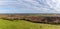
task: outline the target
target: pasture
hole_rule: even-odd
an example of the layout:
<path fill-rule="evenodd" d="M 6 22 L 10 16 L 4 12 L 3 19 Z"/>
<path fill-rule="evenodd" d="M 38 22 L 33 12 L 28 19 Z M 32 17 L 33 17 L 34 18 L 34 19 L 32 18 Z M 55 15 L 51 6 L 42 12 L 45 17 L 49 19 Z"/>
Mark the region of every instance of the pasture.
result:
<path fill-rule="evenodd" d="M 33 23 L 28 21 L 20 20 L 16 20 L 12 21 L 0 19 L 0 29 L 60 29 L 60 25 L 56 25 L 48 24 L 37 23 Z"/>

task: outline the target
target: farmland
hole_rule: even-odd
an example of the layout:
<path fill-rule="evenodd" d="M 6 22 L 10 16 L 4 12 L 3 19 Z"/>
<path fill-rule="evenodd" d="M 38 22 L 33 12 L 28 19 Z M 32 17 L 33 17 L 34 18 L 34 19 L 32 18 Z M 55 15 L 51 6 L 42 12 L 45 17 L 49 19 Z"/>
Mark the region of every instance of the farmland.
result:
<path fill-rule="evenodd" d="M 34 22 L 47 23 L 60 23 L 60 15 L 58 14 L 0 14 L 0 19 L 11 20 L 24 20 Z"/>
<path fill-rule="evenodd" d="M 55 25 L 47 24 L 37 23 L 33 23 L 28 21 L 20 20 L 16 20 L 12 21 L 0 19 L 0 29 L 60 29 L 60 25 Z"/>
<path fill-rule="evenodd" d="M 60 29 L 60 16 L 56 14 L 52 14 L 48 15 L 49 14 L 0 14 L 0 29 Z"/>

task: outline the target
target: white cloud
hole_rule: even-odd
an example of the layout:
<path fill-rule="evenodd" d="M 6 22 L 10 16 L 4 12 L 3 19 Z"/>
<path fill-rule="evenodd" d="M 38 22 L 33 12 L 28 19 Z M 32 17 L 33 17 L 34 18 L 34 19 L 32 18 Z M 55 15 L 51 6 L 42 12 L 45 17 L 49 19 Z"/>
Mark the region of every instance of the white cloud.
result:
<path fill-rule="evenodd" d="M 30 8 L 29 6 L 25 6 L 29 8 L 26 9 L 31 8 L 33 9 L 31 10 L 37 10 L 41 12 L 46 12 L 47 13 L 51 12 L 52 13 L 56 13 L 60 12 L 60 0 L 21 0 L 27 3 L 24 3 L 30 5 Z M 23 3 L 23 5 L 24 5 L 24 4 Z M 50 10 L 50 11 L 49 12 L 49 10 Z"/>
<path fill-rule="evenodd" d="M 14 8 L 12 9 L 16 9 L 12 11 L 11 9 L 10 11 L 8 10 L 0 10 L 1 11 L 8 12 L 13 11 L 11 12 L 15 11 L 13 12 L 17 12 L 20 11 L 22 8 L 22 12 L 24 12 L 28 10 L 29 10 L 28 12 L 30 12 L 30 9 L 32 11 L 39 12 L 40 13 L 44 12 L 42 13 L 56 13 L 60 12 L 60 0 L 0 0 L 0 8 L 5 8 L 5 7 L 9 9 Z M 36 10 L 38 11 L 35 11 Z M 17 11 L 17 10 L 18 10 L 18 11 Z"/>
<path fill-rule="evenodd" d="M 0 1 L 0 5 L 4 5 L 11 4 L 17 4 L 17 1 Z"/>

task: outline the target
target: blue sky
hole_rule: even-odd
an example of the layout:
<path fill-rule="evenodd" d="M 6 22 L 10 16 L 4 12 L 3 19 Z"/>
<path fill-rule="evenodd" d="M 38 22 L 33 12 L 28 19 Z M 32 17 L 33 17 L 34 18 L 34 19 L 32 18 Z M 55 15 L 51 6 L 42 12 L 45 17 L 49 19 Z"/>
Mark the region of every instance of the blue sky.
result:
<path fill-rule="evenodd" d="M 0 13 L 60 13 L 60 0 L 0 0 Z"/>

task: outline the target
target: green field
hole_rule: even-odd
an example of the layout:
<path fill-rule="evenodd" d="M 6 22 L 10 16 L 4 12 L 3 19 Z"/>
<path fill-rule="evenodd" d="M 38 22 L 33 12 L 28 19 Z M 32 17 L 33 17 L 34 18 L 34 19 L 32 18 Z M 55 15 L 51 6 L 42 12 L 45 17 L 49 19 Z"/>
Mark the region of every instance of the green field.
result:
<path fill-rule="evenodd" d="M 47 24 L 35 23 L 30 22 L 22 20 L 18 20 L 12 21 L 0 19 L 0 29 L 60 29 L 60 25 L 55 25 Z"/>

